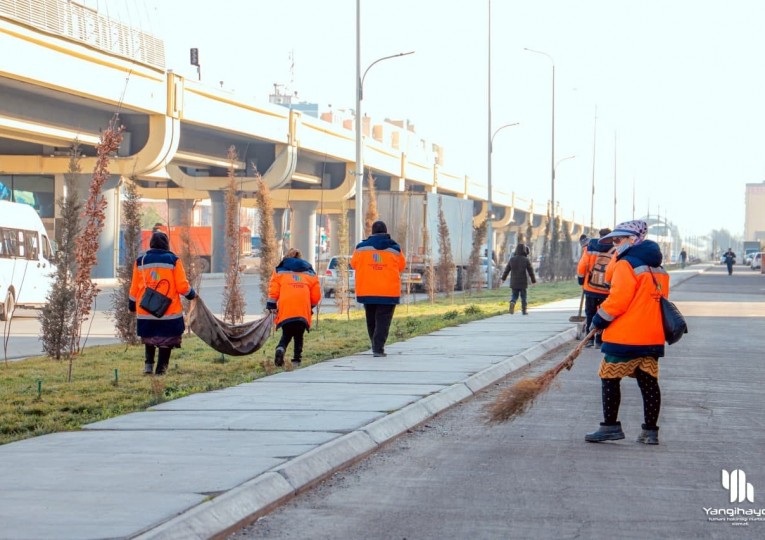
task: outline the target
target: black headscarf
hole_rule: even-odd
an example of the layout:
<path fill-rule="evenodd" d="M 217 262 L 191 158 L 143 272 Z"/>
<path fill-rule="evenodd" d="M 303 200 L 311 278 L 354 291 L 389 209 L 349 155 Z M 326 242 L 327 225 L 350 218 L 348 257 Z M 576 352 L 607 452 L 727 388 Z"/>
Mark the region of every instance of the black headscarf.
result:
<path fill-rule="evenodd" d="M 169 251 L 169 239 L 167 235 L 163 232 L 159 231 L 155 231 L 152 235 L 150 241 L 150 249 L 156 249 L 165 250 Z"/>

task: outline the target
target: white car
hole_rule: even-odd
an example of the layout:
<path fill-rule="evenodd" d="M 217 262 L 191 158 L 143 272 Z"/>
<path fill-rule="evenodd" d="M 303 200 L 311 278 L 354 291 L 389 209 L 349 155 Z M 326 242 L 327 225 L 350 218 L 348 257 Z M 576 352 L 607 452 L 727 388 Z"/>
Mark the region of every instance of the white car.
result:
<path fill-rule="evenodd" d="M 338 287 L 339 275 L 339 270 L 341 261 L 347 265 L 349 279 L 348 288 L 348 292 L 353 292 L 355 289 L 355 271 L 350 267 L 350 256 L 334 256 L 329 261 L 327 269 L 322 277 L 322 286 L 324 297 L 329 297 L 333 295 Z"/>
<path fill-rule="evenodd" d="M 762 260 L 763 254 L 764 253 L 760 252 L 753 255 L 751 260 L 750 267 L 753 270 L 760 270 L 762 267 Z"/>

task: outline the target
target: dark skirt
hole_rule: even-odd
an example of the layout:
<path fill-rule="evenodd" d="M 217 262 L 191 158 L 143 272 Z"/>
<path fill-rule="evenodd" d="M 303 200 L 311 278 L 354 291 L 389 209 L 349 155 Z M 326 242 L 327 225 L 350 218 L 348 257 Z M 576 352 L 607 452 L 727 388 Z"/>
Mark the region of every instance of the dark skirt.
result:
<path fill-rule="evenodd" d="M 142 344 L 151 345 L 156 347 L 171 348 L 181 348 L 182 336 L 178 335 L 176 336 L 147 336 L 141 337 Z"/>

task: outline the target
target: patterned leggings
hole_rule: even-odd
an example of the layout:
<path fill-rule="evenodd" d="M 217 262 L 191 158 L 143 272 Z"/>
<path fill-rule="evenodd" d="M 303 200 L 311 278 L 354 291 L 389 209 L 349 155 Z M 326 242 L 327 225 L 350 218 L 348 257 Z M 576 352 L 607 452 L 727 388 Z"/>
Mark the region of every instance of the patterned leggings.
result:
<path fill-rule="evenodd" d="M 634 372 L 642 395 L 644 411 L 645 429 L 656 429 L 661 405 L 661 394 L 658 379 L 638 368 Z M 616 425 L 621 399 L 620 384 L 621 378 L 602 378 L 602 401 L 604 420 L 605 425 Z"/>

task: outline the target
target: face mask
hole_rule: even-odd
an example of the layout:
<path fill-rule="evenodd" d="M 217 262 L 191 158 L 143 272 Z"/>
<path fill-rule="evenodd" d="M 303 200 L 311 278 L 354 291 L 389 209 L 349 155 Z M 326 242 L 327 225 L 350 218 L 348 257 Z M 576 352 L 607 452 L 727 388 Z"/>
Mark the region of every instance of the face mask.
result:
<path fill-rule="evenodd" d="M 632 244 L 630 240 L 626 240 L 619 244 L 616 248 L 616 254 L 621 254 L 627 250 L 628 248 L 632 246 Z"/>

